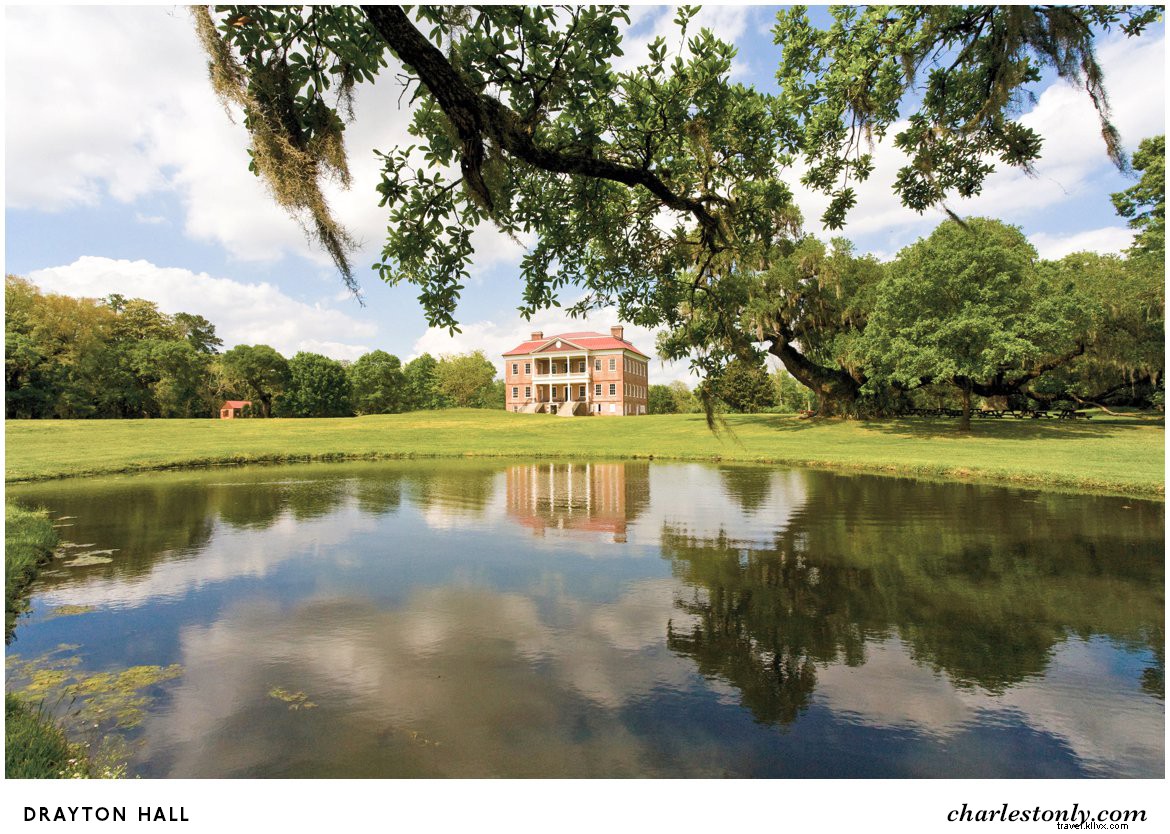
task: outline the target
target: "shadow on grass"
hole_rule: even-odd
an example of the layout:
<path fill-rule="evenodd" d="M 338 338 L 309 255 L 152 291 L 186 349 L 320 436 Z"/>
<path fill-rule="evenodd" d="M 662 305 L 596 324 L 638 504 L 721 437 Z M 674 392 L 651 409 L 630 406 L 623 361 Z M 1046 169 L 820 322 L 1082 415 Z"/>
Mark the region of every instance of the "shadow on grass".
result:
<path fill-rule="evenodd" d="M 970 432 L 960 432 L 957 419 L 907 417 L 881 421 L 867 421 L 859 424 L 867 429 L 887 434 L 926 439 L 961 437 L 1027 441 L 1036 440 L 1088 440 L 1101 439 L 1138 429 L 1160 426 L 1162 422 L 1122 421 L 1072 421 L 1052 419 L 976 418 L 972 420 Z"/>
<path fill-rule="evenodd" d="M 970 432 L 960 432 L 958 418 L 899 417 L 882 420 L 849 420 L 842 418 L 824 418 L 800 419 L 787 415 L 742 415 L 745 419 L 729 421 L 732 431 L 754 426 L 782 432 L 798 432 L 837 425 L 843 425 L 890 435 L 921 439 L 956 438 L 989 438 L 1005 440 L 1100 439 L 1139 429 L 1164 427 L 1164 420 L 1159 418 L 1121 418 L 1067 421 L 1054 419 L 973 418 Z"/>

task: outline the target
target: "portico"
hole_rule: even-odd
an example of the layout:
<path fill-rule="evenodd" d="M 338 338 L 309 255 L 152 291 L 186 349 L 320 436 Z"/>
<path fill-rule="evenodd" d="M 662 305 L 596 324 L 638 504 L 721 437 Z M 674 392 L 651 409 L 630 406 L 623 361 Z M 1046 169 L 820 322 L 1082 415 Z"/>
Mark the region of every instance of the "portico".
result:
<path fill-rule="evenodd" d="M 506 408 L 511 411 L 553 413 L 565 416 L 592 414 L 645 414 L 648 357 L 623 338 L 623 327 L 613 327 L 610 336 L 589 332 L 568 333 L 546 339 L 541 331 L 533 332 L 531 339 L 504 355 L 505 363 Z"/>

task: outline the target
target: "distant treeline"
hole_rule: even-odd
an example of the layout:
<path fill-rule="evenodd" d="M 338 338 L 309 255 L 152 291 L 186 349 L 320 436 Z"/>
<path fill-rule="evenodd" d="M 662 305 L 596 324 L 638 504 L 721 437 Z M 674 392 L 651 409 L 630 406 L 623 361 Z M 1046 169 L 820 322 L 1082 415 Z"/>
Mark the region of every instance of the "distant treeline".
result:
<path fill-rule="evenodd" d="M 398 412 L 449 407 L 503 407 L 503 380 L 495 380 L 496 368 L 480 351 L 437 359 L 426 353 L 403 366 L 397 357 L 377 349 L 351 363 L 304 351 L 288 359 L 268 345 L 239 345 L 224 353 L 214 325 L 202 316 L 186 313 L 164 314 L 154 302 L 114 295 L 98 300 L 42 292 L 26 278 L 6 276 L 5 299 L 6 418 L 80 418 L 211 417 L 225 400 L 251 400 L 250 416 L 319 417 Z"/>

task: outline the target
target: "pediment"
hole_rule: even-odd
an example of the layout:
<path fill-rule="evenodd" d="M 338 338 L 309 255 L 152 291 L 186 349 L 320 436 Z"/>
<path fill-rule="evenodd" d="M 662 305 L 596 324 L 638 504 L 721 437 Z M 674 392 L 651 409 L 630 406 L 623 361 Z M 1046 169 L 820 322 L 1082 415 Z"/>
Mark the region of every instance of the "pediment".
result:
<path fill-rule="evenodd" d="M 531 353 L 543 353 L 547 352 L 554 353 L 562 352 L 568 349 L 574 350 L 587 351 L 588 349 L 578 344 L 565 339 L 550 339 L 540 346 L 534 349 Z"/>

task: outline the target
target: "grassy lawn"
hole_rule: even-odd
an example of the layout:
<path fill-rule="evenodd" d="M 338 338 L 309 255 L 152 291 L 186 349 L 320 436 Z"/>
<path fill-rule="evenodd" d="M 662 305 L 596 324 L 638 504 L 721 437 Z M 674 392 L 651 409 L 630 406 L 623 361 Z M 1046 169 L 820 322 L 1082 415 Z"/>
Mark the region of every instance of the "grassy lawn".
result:
<path fill-rule="evenodd" d="M 1050 488 L 1105 491 L 1156 497 L 1164 493 L 1164 428 L 1160 420 L 1099 416 L 1091 421 L 978 420 L 968 435 L 959 434 L 954 420 L 913 418 L 869 422 L 800 420 L 791 415 L 728 415 L 726 431 L 716 435 L 707 430 L 703 415 L 668 415 L 631 418 L 560 418 L 489 410 L 454 410 L 335 419 L 271 420 L 210 420 L 7 421 L 7 482 L 224 463 L 430 456 L 467 456 L 629 458 L 761 462 L 930 477 L 1027 484 Z"/>

